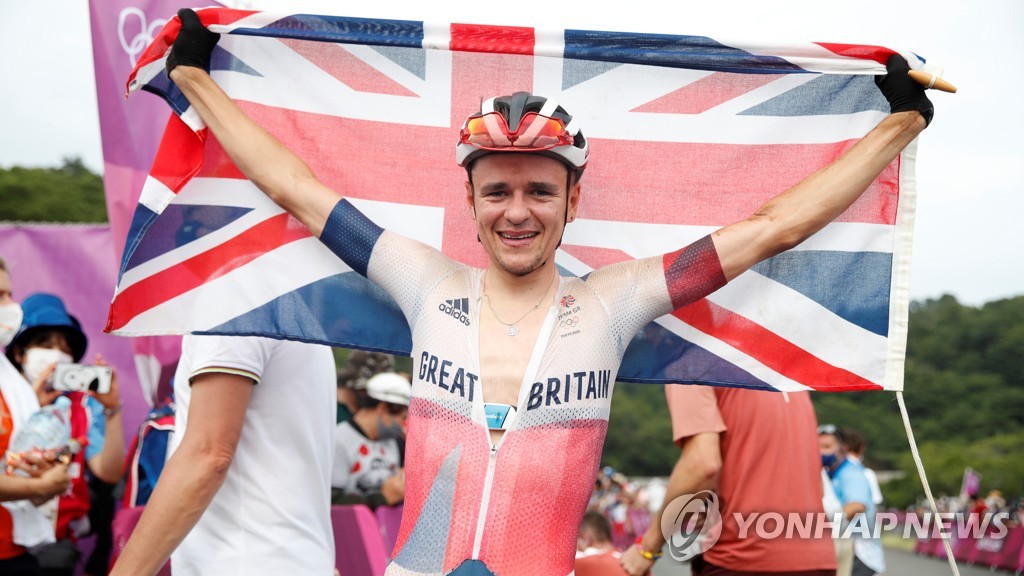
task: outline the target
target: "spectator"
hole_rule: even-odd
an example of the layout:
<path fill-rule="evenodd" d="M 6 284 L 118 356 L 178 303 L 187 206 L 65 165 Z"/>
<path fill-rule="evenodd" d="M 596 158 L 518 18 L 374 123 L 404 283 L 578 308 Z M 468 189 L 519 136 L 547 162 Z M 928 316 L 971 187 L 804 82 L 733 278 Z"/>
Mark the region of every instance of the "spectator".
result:
<path fill-rule="evenodd" d="M 77 538 L 90 532 L 88 517 L 91 502 L 87 473 L 105 482 L 117 483 L 123 470 L 124 446 L 120 399 L 115 372 L 109 392 L 102 394 L 87 392 L 60 392 L 52 389 L 50 380 L 58 363 L 78 363 L 85 354 L 88 340 L 77 319 L 69 314 L 62 300 L 55 295 L 38 293 L 26 298 L 22 304 L 24 315 L 22 327 L 6 350 L 7 357 L 34 386 L 40 405 L 48 405 L 64 394 L 71 402 L 71 438 L 87 438 L 86 449 L 74 455 L 70 466 L 71 490 L 60 496 L 57 504 L 55 536 L 58 541 L 33 550 L 45 575 L 72 575 L 80 553 L 74 544 Z M 105 364 L 97 354 L 95 364 Z"/>
<path fill-rule="evenodd" d="M 837 497 L 843 507 L 844 525 L 843 530 L 846 534 L 849 523 L 862 522 L 860 526 L 854 525 L 850 531 L 853 538 L 841 538 L 836 541 L 839 566 L 836 576 L 871 576 L 884 568 L 884 563 L 880 557 L 872 554 L 872 546 L 855 545 L 855 541 L 863 536 L 864 529 L 873 534 L 875 522 L 875 507 L 867 478 L 863 471 L 863 466 L 847 457 L 846 438 L 842 429 L 832 424 L 827 424 L 818 427 L 818 438 L 822 464 L 830 478 Z M 863 515 L 863 520 L 857 520 L 858 515 Z"/>
<path fill-rule="evenodd" d="M 872 501 L 876 511 L 880 508 L 883 502 L 883 498 L 875 471 L 863 465 L 863 458 L 867 448 L 866 438 L 858 430 L 846 428 L 847 457 L 853 463 L 861 465 L 870 488 Z M 862 559 L 878 573 L 885 572 L 884 552 L 879 538 L 856 538 L 854 542 L 854 552 L 855 556 Z"/>
<path fill-rule="evenodd" d="M 175 429 L 173 451 L 139 522 L 111 574 L 118 576 L 153 575 L 171 555 L 174 576 L 241 574 L 252 576 L 291 574 L 331 574 L 334 563 L 333 537 L 329 514 L 331 442 L 335 372 L 333 356 L 328 347 L 256 337 L 185 336 L 175 382 Z"/>
<path fill-rule="evenodd" d="M 588 511 L 584 515 L 579 529 L 576 558 L 574 568 L 575 576 L 620 576 L 626 574 L 620 564 L 621 553 L 616 549 L 611 540 L 611 525 L 606 517 L 596 511 Z"/>
<path fill-rule="evenodd" d="M 339 371 L 337 379 L 337 412 L 336 423 L 339 424 L 350 419 L 357 409 L 361 398 L 365 397 L 366 383 L 373 375 L 391 370 L 393 363 L 391 356 L 381 353 L 354 350 L 349 353 L 346 366 L 344 370 Z"/>
<path fill-rule="evenodd" d="M 983 516 L 988 509 L 988 507 L 984 497 L 979 494 L 971 494 L 969 497 L 969 503 L 968 508 L 969 514 L 979 517 Z"/>
<path fill-rule="evenodd" d="M 874 470 L 867 467 L 864 463 L 864 456 L 866 452 L 867 446 L 866 440 L 861 432 L 855 429 L 848 428 L 845 430 L 847 446 L 847 456 L 853 461 L 862 465 L 871 489 L 872 499 L 877 509 L 883 504 L 883 498 L 877 476 Z"/>
<path fill-rule="evenodd" d="M 334 462 L 331 482 L 336 491 L 331 501 L 341 504 L 364 503 L 374 508 L 381 505 L 396 505 L 404 500 L 405 490 L 403 465 L 405 425 L 411 393 L 411 385 L 407 378 L 391 372 L 373 375 L 366 383 L 366 395 L 360 399 L 359 407 L 351 419 L 336 426 L 334 438 Z"/>
<path fill-rule="evenodd" d="M 741 531 L 734 514 L 778 512 L 786 519 L 792 513 L 802 515 L 823 513 L 820 465 L 813 441 L 816 419 L 808 394 L 675 385 L 666 387 L 675 443 L 683 450 L 669 477 L 664 503 L 643 536 L 623 554 L 623 564 L 628 573 L 638 576 L 649 571 L 666 541 L 661 522 L 665 511 L 675 498 L 712 489 L 718 494 L 722 519 L 721 535 L 715 545 L 692 560 L 691 568 L 694 575 L 712 574 L 716 575 L 779 572 L 796 575 L 833 575 L 836 564 L 834 549 L 827 532 L 818 538 L 761 538 L 755 529 L 740 537 Z"/>
<path fill-rule="evenodd" d="M 0 472 L 0 501 L 5 503 L 0 509 L 0 574 L 15 576 L 30 576 L 39 574 L 38 561 L 25 547 L 53 540 L 53 529 L 33 503 L 47 501 L 66 490 L 70 483 L 66 465 L 28 456 L 14 465 L 26 475 L 7 475 Z M 25 423 L 31 415 L 39 409 L 38 400 L 31 386 L 5 356 L 0 356 L 0 455 L 6 454 L 9 443 L 15 431 Z M 13 298 L 9 273 L 4 260 L 0 257 L 0 346 L 8 346 L 21 326 L 23 314 L 21 307 Z M 31 527 L 39 527 L 40 531 L 32 531 Z"/>

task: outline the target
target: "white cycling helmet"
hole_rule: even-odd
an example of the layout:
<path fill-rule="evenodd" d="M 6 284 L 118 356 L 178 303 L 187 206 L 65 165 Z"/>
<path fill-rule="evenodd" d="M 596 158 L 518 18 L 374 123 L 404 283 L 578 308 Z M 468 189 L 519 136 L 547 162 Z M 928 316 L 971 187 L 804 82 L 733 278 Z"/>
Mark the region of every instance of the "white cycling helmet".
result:
<path fill-rule="evenodd" d="M 480 112 L 471 116 L 464 122 L 456 148 L 456 159 L 459 167 L 466 167 L 479 157 L 495 152 L 534 153 L 552 157 L 564 163 L 579 177 L 585 168 L 589 154 L 589 146 L 572 116 L 553 99 L 522 92 L 517 92 L 509 96 L 494 97 L 483 102 Z"/>
<path fill-rule="evenodd" d="M 411 392 L 411 384 L 405 377 L 393 372 L 377 373 L 366 382 L 366 390 L 367 396 L 377 401 L 400 405 L 408 406 L 410 402 Z"/>

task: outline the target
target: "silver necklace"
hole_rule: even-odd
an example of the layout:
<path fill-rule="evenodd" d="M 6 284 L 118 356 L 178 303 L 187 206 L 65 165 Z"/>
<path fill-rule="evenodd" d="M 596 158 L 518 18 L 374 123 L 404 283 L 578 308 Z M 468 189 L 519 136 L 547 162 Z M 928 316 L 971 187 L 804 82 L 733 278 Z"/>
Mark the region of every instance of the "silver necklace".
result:
<path fill-rule="evenodd" d="M 483 282 L 484 286 L 484 296 L 493 315 L 498 322 L 506 326 L 506 334 L 511 337 L 516 336 L 519 332 L 517 325 L 521 321 L 534 311 L 538 309 L 547 296 L 547 293 L 553 284 L 556 277 L 557 273 L 553 276 L 551 281 L 538 302 L 518 319 L 511 323 L 507 323 L 500 319 L 492 305 L 489 296 L 486 292 L 486 271 Z"/>

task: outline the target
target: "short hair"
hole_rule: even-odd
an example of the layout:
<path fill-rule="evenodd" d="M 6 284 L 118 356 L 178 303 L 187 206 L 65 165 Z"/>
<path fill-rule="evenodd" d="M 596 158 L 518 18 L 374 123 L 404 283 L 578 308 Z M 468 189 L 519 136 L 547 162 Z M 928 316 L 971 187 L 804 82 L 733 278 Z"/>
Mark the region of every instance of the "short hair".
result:
<path fill-rule="evenodd" d="M 579 534 L 589 533 L 595 542 L 611 542 L 611 525 L 608 519 L 601 513 L 594 511 L 589 511 L 584 514 L 579 529 Z"/>
<path fill-rule="evenodd" d="M 845 445 L 846 443 L 846 437 L 842 428 L 834 424 L 823 424 L 818 427 L 817 431 L 819 436 L 822 435 L 831 435 L 835 437 L 839 443 Z"/>
<path fill-rule="evenodd" d="M 0 271 L 9 272 L 5 259 L 1 256 L 0 257 Z"/>
<path fill-rule="evenodd" d="M 863 434 L 859 430 L 853 429 L 846 429 L 845 432 L 846 443 L 848 451 L 857 454 L 861 454 L 866 447 L 866 440 Z"/>

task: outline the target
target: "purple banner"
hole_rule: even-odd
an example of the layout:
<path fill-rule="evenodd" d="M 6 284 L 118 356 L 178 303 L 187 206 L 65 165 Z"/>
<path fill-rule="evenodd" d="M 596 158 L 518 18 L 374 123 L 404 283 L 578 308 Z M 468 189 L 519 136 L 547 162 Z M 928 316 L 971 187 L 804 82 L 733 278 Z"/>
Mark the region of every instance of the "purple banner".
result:
<path fill-rule="evenodd" d="M 83 362 L 90 363 L 98 352 L 117 370 L 120 392 L 124 402 L 124 426 L 126 441 L 130 441 L 150 408 L 139 385 L 131 345 L 132 340 L 103 333 L 117 271 L 116 261 L 111 258 L 113 250 L 110 228 L 105 225 L 21 225 L 6 223 L 0 225 L 0 254 L 6 261 L 11 277 L 14 299 L 19 302 L 32 293 L 39 292 L 52 293 L 62 298 L 71 314 L 79 320 L 88 338 L 88 347 Z"/>

